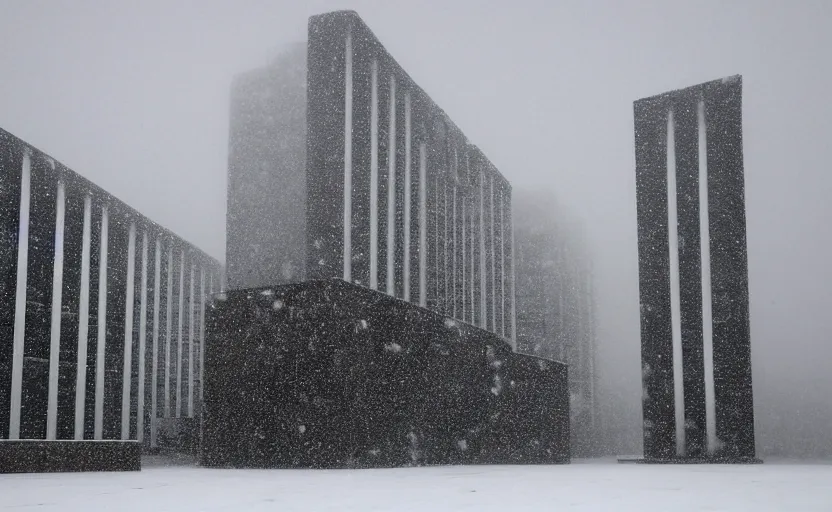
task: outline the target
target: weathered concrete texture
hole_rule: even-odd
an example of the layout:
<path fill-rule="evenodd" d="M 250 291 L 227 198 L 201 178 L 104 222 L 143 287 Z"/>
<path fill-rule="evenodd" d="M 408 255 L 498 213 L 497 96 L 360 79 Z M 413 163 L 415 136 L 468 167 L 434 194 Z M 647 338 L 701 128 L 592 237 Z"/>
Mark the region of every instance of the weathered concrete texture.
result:
<path fill-rule="evenodd" d="M 139 471 L 141 467 L 141 446 L 138 441 L 82 441 L 0 440 L 0 473 L 84 472 L 97 471 Z"/>
<path fill-rule="evenodd" d="M 569 461 L 569 419 L 566 365 L 513 353 L 503 338 L 384 294 L 334 279 L 270 288 L 234 291 L 216 297 L 209 308 L 203 429 L 200 463 L 206 466 L 259 467 L 386 467 L 439 464 L 507 463 L 564 463 Z"/>
<path fill-rule="evenodd" d="M 735 76 L 636 101 L 634 106 L 643 387 L 644 453 L 648 461 L 677 460 L 676 445 L 671 306 L 668 198 L 668 118 L 673 113 L 680 294 L 680 312 L 684 407 L 685 455 L 693 460 L 755 461 L 753 398 L 751 372 L 749 306 L 742 138 L 742 79 Z M 710 268 L 713 359 L 714 418 L 717 446 L 708 451 L 706 433 L 705 363 L 704 359 L 702 275 L 700 240 L 707 236 Z M 707 164 L 707 194 L 708 234 L 700 232 L 700 164 Z M 700 150 L 698 110 L 703 105 L 706 147 Z M 699 162 L 700 155 L 706 155 L 706 162 Z"/>

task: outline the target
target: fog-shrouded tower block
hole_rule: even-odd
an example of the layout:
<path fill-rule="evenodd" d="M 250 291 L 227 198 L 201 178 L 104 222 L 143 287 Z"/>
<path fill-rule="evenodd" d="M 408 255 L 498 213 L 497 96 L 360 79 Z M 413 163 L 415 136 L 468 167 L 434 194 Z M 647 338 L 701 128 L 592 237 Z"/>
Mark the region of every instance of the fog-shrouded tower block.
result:
<path fill-rule="evenodd" d="M 742 131 L 742 77 L 735 76 L 640 100 L 635 102 L 635 136 L 644 423 L 644 453 L 646 461 L 755 462 L 754 423 L 752 387 Z"/>
<path fill-rule="evenodd" d="M 484 155 L 394 60 L 355 12 L 341 11 L 310 17 L 307 43 L 290 47 L 268 66 L 238 76 L 232 86 L 227 231 L 227 282 L 230 289 L 280 285 L 335 277 L 382 292 L 498 334 L 513 344 L 515 328 L 513 245 L 510 184 Z"/>
<path fill-rule="evenodd" d="M 306 128 L 306 44 L 297 44 L 287 48 L 267 66 L 236 76 L 232 86 L 230 122 L 227 233 L 227 265 L 228 287 L 237 289 L 260 285 L 266 282 L 283 282 L 301 279 L 306 275 Z"/>
<path fill-rule="evenodd" d="M 517 352 L 565 362 L 569 367 L 571 453 L 582 458 L 602 453 L 597 420 L 595 346 L 596 348 L 595 303 L 591 253 L 588 246 L 583 224 L 559 203 L 555 195 L 547 190 L 515 190 L 515 228 L 517 291 Z"/>
<path fill-rule="evenodd" d="M 514 241 L 510 185 L 497 169 L 395 61 L 355 13 L 341 11 L 310 17 L 306 45 L 289 48 L 270 65 L 236 78 L 232 93 L 228 204 L 227 293 L 214 296 L 207 319 L 206 384 L 199 463 L 206 466 L 335 468 L 488 463 L 567 463 L 571 454 L 567 364 L 516 352 Z"/>

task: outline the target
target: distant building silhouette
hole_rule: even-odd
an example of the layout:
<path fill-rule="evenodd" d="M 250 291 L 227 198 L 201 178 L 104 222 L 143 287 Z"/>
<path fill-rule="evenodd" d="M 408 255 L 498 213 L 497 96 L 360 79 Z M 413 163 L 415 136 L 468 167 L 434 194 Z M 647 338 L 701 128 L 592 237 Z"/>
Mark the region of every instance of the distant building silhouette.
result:
<path fill-rule="evenodd" d="M 573 452 L 579 456 L 596 455 L 598 446 L 596 419 L 598 415 L 596 395 L 595 348 L 595 304 L 593 291 L 592 262 L 580 224 L 572 220 L 549 193 L 516 191 L 515 227 L 517 291 L 517 352 L 554 359 L 569 364 L 570 412 L 572 419 L 571 431 Z"/>

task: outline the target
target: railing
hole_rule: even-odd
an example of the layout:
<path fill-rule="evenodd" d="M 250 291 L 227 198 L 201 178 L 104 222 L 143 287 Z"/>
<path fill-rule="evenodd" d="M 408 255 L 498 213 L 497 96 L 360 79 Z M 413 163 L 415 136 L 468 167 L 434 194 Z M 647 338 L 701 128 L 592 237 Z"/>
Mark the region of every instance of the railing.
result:
<path fill-rule="evenodd" d="M 7 132 L 0 130 L 0 345 L 0 439 L 130 439 L 156 446 L 157 418 L 193 417 L 198 413 L 201 397 L 205 302 L 207 295 L 221 288 L 220 263 L 66 167 Z"/>

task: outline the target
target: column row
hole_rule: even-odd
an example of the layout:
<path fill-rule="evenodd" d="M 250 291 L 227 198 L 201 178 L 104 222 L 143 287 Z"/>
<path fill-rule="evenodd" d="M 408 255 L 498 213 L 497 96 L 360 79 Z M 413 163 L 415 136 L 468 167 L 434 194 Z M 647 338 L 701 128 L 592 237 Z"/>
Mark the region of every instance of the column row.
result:
<path fill-rule="evenodd" d="M 0 211 L 0 224 L 4 241 L 0 254 L 1 269 L 0 324 L 11 341 L 0 356 L 0 403 L 0 431 L 0 439 L 143 439 L 151 427 L 150 417 L 194 415 L 199 402 L 204 342 L 204 303 L 214 283 L 219 284 L 219 267 L 217 263 L 42 154 L 33 151 L 19 141 L 4 138 L 0 174 L 3 207 Z"/>
<path fill-rule="evenodd" d="M 510 186 L 478 148 L 468 143 L 464 136 L 430 100 L 389 58 L 375 56 L 372 43 L 348 33 L 343 47 L 344 91 L 343 203 L 342 278 L 372 288 L 514 339 L 513 258 Z"/>

